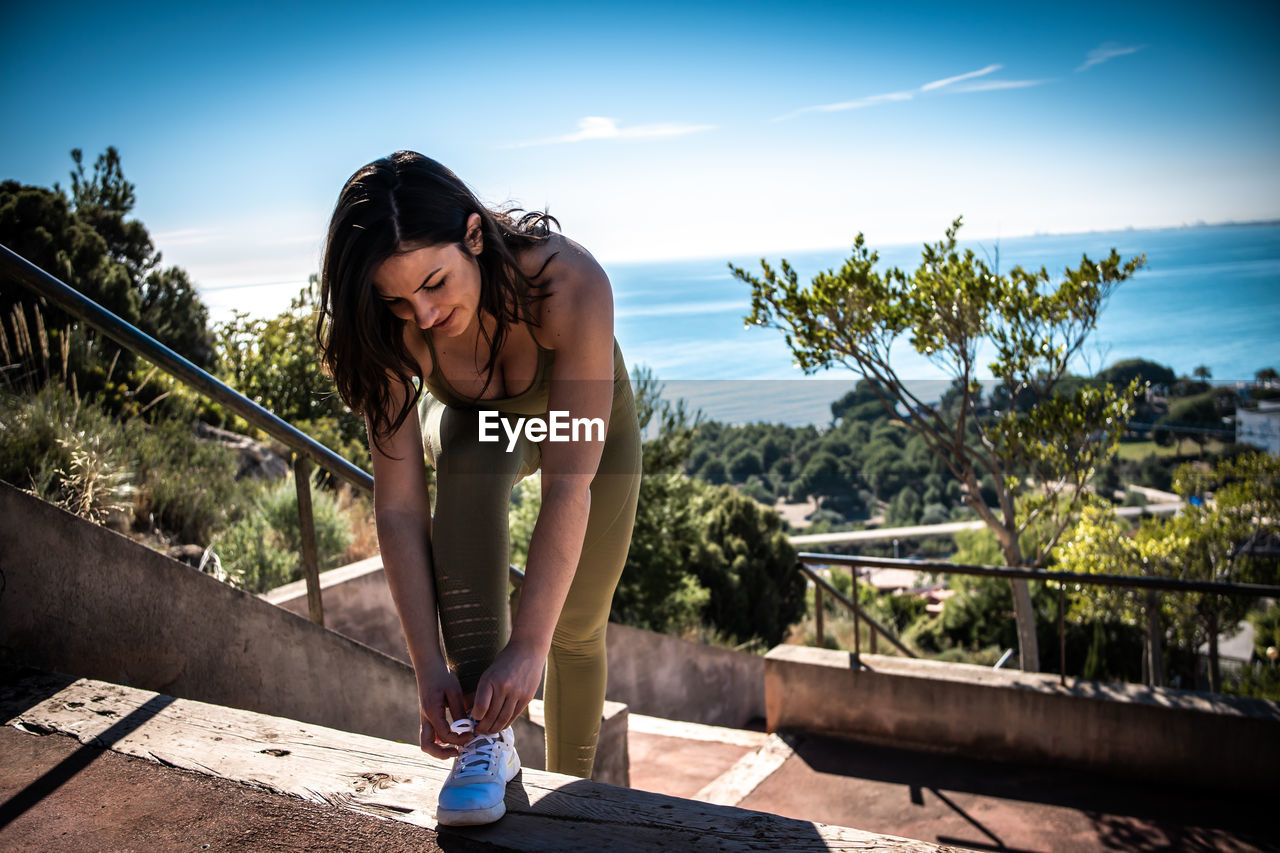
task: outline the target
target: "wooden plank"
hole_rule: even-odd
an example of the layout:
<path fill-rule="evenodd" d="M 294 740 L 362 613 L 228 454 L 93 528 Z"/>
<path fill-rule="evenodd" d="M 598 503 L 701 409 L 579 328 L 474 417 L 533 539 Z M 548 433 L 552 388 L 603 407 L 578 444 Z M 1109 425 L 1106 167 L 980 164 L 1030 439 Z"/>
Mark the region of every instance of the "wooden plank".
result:
<path fill-rule="evenodd" d="M 176 767 L 239 781 L 259 788 L 423 826 L 435 826 L 434 807 L 450 763 L 428 757 L 416 745 L 393 742 L 286 719 L 171 697 L 83 678 L 55 691 L 48 678 L 31 677 L 6 686 L 2 705 L 14 713 L 7 724 L 34 733 L 60 732 L 81 741 Z M 507 790 L 508 815 L 495 825 L 465 829 L 439 828 L 442 840 L 453 831 L 503 850 L 617 851 L 686 850 L 751 851 L 889 850 L 934 851 L 949 849 L 921 842 L 622 788 L 540 771 L 525 770 Z"/>

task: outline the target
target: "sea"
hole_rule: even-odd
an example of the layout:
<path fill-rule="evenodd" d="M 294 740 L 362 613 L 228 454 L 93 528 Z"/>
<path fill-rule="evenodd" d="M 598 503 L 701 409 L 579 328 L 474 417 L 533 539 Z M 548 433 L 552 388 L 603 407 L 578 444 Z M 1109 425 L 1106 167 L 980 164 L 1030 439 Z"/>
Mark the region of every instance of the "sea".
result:
<path fill-rule="evenodd" d="M 1245 224 L 1031 236 L 960 242 L 1003 274 L 1018 266 L 1031 270 L 1047 269 L 1055 284 L 1085 256 L 1098 262 L 1115 249 L 1124 260 L 1140 254 L 1147 258 L 1143 269 L 1115 289 L 1071 371 L 1088 376 L 1123 358 L 1143 358 L 1168 366 L 1181 376 L 1207 366 L 1215 383 L 1246 382 L 1265 366 L 1280 369 L 1280 222 Z M 730 262 L 759 277 L 761 255 L 606 265 L 615 293 L 615 333 L 629 368 L 645 367 L 661 385 L 664 399 L 682 399 L 705 417 L 732 423 L 762 422 L 821 426 L 831 421 L 830 403 L 855 385 L 859 375 L 844 366 L 807 376 L 795 365 L 781 330 L 746 326 L 751 288 L 730 273 Z M 922 401 L 936 400 L 950 382 L 946 369 L 917 354 L 904 339 L 893 348 L 892 363 Z M 837 249 L 763 255 L 776 271 L 784 257 L 805 283 L 820 271 L 839 270 L 851 250 Z M 922 244 L 879 246 L 880 268 L 898 267 L 909 274 L 920 264 Z M 979 379 L 989 379 L 990 350 L 979 350 Z"/>

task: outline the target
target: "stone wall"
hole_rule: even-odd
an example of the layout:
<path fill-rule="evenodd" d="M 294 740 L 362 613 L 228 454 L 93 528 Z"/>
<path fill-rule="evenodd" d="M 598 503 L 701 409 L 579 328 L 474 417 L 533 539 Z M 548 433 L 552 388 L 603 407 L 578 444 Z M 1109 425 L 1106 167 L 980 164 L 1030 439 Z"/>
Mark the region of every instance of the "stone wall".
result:
<path fill-rule="evenodd" d="M 1273 784 L 1280 757 L 1280 703 L 1159 688 L 1068 679 L 1064 688 L 1056 675 L 1013 672 L 982 667 L 863 654 L 860 666 L 850 653 L 782 645 L 765 656 L 765 688 L 769 731 L 808 731 L 979 757 L 1076 767 L 1113 774 L 1232 789 L 1261 789 Z"/>

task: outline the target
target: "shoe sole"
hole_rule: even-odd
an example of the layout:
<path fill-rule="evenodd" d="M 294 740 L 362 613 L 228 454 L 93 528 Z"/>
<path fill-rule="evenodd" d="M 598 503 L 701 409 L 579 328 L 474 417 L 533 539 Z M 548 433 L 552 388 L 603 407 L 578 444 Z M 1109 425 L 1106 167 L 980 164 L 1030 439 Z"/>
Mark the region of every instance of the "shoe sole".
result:
<path fill-rule="evenodd" d="M 506 811 L 505 802 L 501 801 L 495 805 L 486 809 L 455 810 L 443 809 L 437 809 L 437 820 L 440 825 L 455 826 L 481 825 L 495 822 L 503 816 Z"/>

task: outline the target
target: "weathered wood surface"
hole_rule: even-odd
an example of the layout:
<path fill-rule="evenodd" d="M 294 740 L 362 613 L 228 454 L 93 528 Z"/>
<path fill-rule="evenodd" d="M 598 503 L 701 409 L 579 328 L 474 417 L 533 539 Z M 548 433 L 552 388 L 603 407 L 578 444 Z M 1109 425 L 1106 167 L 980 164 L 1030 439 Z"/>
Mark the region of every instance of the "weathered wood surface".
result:
<path fill-rule="evenodd" d="M 63 676 L 28 672 L 6 678 L 0 690 L 0 712 L 9 725 L 33 733 L 63 733 L 85 743 L 281 793 L 423 826 L 435 827 L 434 809 L 440 787 L 448 774 L 449 764 L 426 755 L 415 745 L 393 742 L 281 718 L 182 699 L 88 679 L 71 681 Z M 506 851 L 612 851 L 801 851 L 846 850 L 939 851 L 947 847 L 628 789 L 527 769 L 507 788 L 508 815 L 493 826 L 464 829 L 440 828 L 441 840 L 454 831 Z"/>

